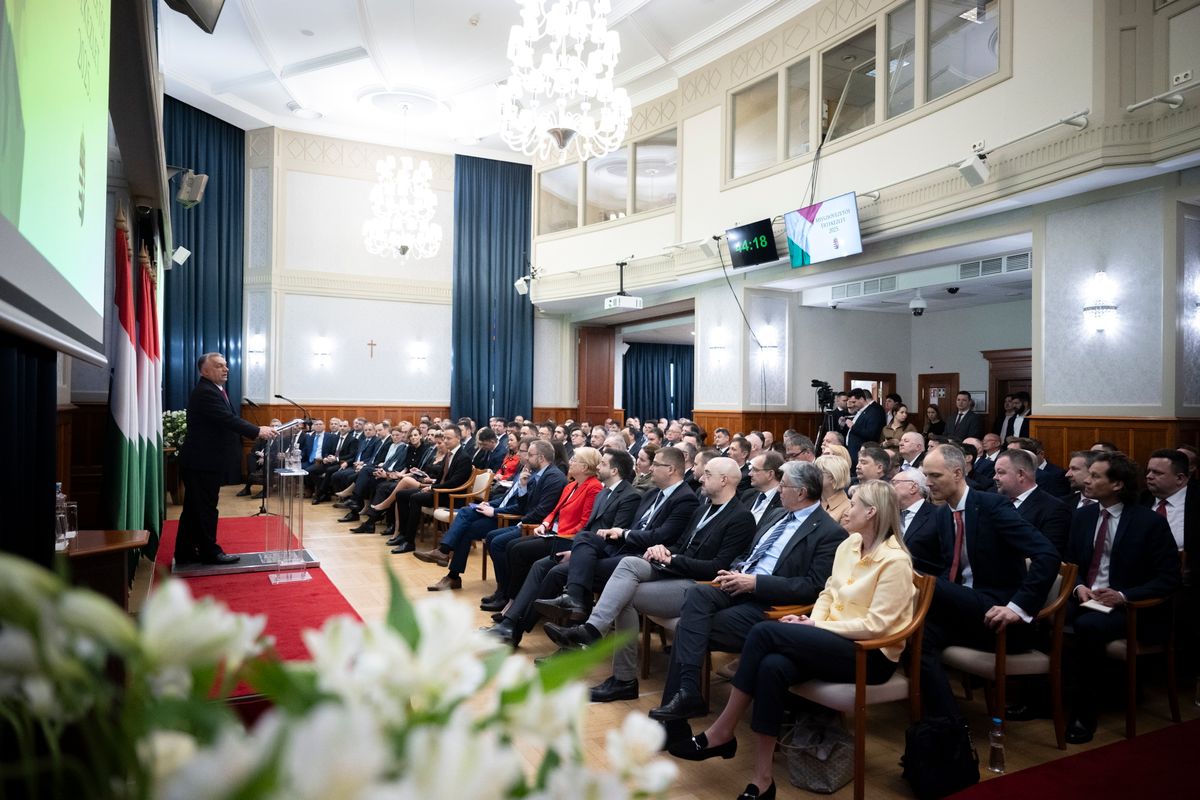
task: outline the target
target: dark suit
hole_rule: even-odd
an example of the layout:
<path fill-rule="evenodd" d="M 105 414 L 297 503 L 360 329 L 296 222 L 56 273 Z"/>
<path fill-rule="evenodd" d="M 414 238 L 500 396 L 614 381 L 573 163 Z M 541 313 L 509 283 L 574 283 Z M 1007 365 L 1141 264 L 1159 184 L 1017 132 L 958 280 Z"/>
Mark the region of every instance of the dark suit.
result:
<path fill-rule="evenodd" d="M 191 393 L 187 409 L 188 434 L 182 446 L 180 456 L 181 475 L 185 488 L 184 507 L 181 514 L 175 548 L 175 559 L 180 562 L 209 559 L 221 553 L 216 541 L 219 493 L 221 485 L 237 482 L 239 475 L 238 463 L 241 448 L 239 436 L 249 438 L 257 436 L 260 429 L 237 414 L 224 391 L 207 378 L 201 377 Z"/>
<path fill-rule="evenodd" d="M 1194 566 L 1188 570 L 1194 572 L 1200 568 L 1200 562 L 1195 560 L 1200 557 L 1200 482 L 1192 480 L 1187 483 L 1184 504 L 1183 541 L 1182 549 L 1187 553 L 1188 562 Z M 1157 508 L 1159 500 L 1151 495 L 1147 491 L 1143 491 L 1139 503 L 1152 508 Z"/>
<path fill-rule="evenodd" d="M 1065 559 L 1067 548 L 1068 534 L 1071 523 L 1071 510 L 1062 501 L 1040 488 L 1035 486 L 1033 490 L 1017 509 L 1020 516 L 1037 528 L 1055 547 L 1061 557 Z"/>
<path fill-rule="evenodd" d="M 1038 486 L 1057 498 L 1064 498 L 1070 495 L 1072 491 L 1064 469 L 1047 461 L 1036 470 L 1035 480 Z"/>
<path fill-rule="evenodd" d="M 846 446 L 851 458 L 851 471 L 852 475 L 857 464 L 859 450 L 866 443 L 879 441 L 883 429 L 886 423 L 886 416 L 883 407 L 873 401 L 861 409 L 856 420 L 849 428 L 846 435 Z"/>
<path fill-rule="evenodd" d="M 763 619 L 763 614 L 771 604 L 812 604 L 823 589 L 832 569 L 834 556 L 847 533 L 818 505 L 790 537 L 770 575 L 757 575 L 754 592 L 733 596 L 708 584 L 697 584 L 688 589 L 677 624 L 663 699 L 666 703 L 682 688 L 692 693 L 699 693 L 699 672 L 709 649 L 731 652 L 740 651 L 750 630 Z M 757 543 L 773 529 L 788 512 L 781 507 L 765 514 L 758 524 L 755 538 L 742 554 L 748 558 Z"/>
<path fill-rule="evenodd" d="M 663 492 L 658 489 L 647 492 L 642 498 L 634 517 L 635 522 L 623 538 L 615 541 L 604 539 L 591 530 L 582 531 L 575 536 L 568 565 L 567 591 L 583 604 L 590 605 L 594 589 L 600 590 L 624 555 L 640 555 L 651 546 L 658 544 L 669 546 L 677 540 L 687 525 L 699 501 L 695 494 L 681 480 L 649 520 L 644 519 Z"/>
<path fill-rule="evenodd" d="M 1009 437 L 1028 437 L 1029 421 L 1027 416 L 1022 417 L 1019 424 L 1016 423 L 1016 416 L 1012 417 L 1003 417 L 997 421 L 993 428 L 993 432 L 1000 436 L 1002 443 L 1006 442 Z"/>
<path fill-rule="evenodd" d="M 465 483 L 472 471 L 470 454 L 460 446 L 453 453 L 446 456 L 441 477 L 428 488 L 399 492 L 396 499 L 397 517 L 397 532 L 410 544 L 415 541 L 416 528 L 420 520 L 422 507 L 431 507 L 434 503 L 433 489 L 454 488 Z"/>
<path fill-rule="evenodd" d="M 937 507 L 925 500 L 920 506 L 904 533 L 904 541 L 911 554 L 914 568 L 924 574 L 936 576 L 942 573 L 944 567 L 943 560 L 942 545 L 935 512 Z"/>
<path fill-rule="evenodd" d="M 995 462 L 984 454 L 980 453 L 972 463 L 972 472 L 976 477 L 977 481 L 981 482 L 986 481 L 989 486 L 988 491 L 994 482 Z"/>
<path fill-rule="evenodd" d="M 498 445 L 490 451 L 485 450 L 481 447 L 477 447 L 473 453 L 471 463 L 473 468 L 483 470 L 491 470 L 494 472 L 499 470 L 507 453 L 506 445 L 503 450 L 500 445 Z"/>
<path fill-rule="evenodd" d="M 1058 553 L 1046 537 L 1019 515 L 1009 500 L 996 494 L 971 490 L 964 501 L 964 533 L 965 557 L 960 559 L 956 582 L 949 579 L 954 556 L 955 530 L 952 510 L 948 504 L 937 508 L 936 515 L 942 547 L 943 570 L 937 581 L 933 603 L 925 622 L 921 678 L 927 716 L 957 716 L 957 707 L 940 657 L 944 648 L 956 643 L 983 649 L 994 647 L 994 632 L 985 625 L 984 616 L 991 607 L 1013 603 L 1029 616 L 1038 614 L 1060 565 Z M 1012 625 L 1008 629 L 1008 647 L 1014 653 L 1026 648 L 1032 626 Z M 968 566 L 972 574 L 972 586 L 960 583 Z"/>
<path fill-rule="evenodd" d="M 522 537 L 521 524 L 541 524 L 555 508 L 568 484 L 565 474 L 553 464 L 545 468 L 534 484 L 518 502 L 520 511 L 523 515 L 517 525 L 496 529 L 485 535 L 484 557 L 492 557 L 498 590 L 506 596 L 509 584 L 507 547 Z"/>
<path fill-rule="evenodd" d="M 1153 510 L 1140 505 L 1124 505 L 1113 532 L 1111 524 L 1107 535 L 1112 537 L 1108 574 L 1109 587 L 1122 593 L 1128 601 L 1166 597 L 1180 585 L 1179 553 L 1167 521 Z M 1080 608 L 1077 594 L 1073 593 L 1068 613 L 1074 625 L 1076 650 L 1069 673 L 1073 679 L 1072 706 L 1075 715 L 1088 724 L 1094 722 L 1096 698 L 1103 690 L 1102 679 L 1106 643 L 1125 636 L 1126 616 L 1124 608 L 1119 607 L 1107 614 Z M 1079 510 L 1072 519 L 1067 559 L 1079 566 L 1076 587 L 1086 584 L 1088 571 L 1092 561 L 1101 509 L 1098 503 Z M 1139 640 L 1153 642 L 1164 638 L 1168 619 L 1163 606 L 1139 615 Z"/>
<path fill-rule="evenodd" d="M 960 442 L 968 438 L 981 438 L 983 434 L 983 422 L 982 417 L 972 411 L 965 412 L 959 420 L 959 412 L 956 412 L 945 420 L 945 436 Z"/>
<path fill-rule="evenodd" d="M 738 499 L 748 512 L 753 513 L 754 506 L 758 499 L 760 492 L 752 487 L 751 489 L 738 493 Z M 777 509 L 781 507 L 781 493 L 777 487 L 774 494 L 759 518 L 760 520 L 773 510 Z"/>

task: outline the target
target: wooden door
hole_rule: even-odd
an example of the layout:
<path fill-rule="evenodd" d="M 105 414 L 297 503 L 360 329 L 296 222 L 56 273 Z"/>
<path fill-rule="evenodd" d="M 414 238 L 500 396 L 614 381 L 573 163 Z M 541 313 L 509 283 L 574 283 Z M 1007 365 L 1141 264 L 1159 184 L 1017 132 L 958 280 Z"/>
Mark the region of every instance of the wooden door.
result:
<path fill-rule="evenodd" d="M 929 405 L 937 405 L 944 420 L 948 420 L 956 413 L 955 398 L 959 390 L 959 373 L 926 373 L 918 375 L 918 388 L 917 409 L 910 405 L 910 416 L 916 416 L 920 421 L 919 425 L 924 426 L 925 416 L 925 408 Z"/>
<path fill-rule="evenodd" d="M 896 383 L 896 373 L 886 373 L 851 371 L 845 371 L 843 375 L 843 386 L 847 391 L 860 387 L 872 391 L 873 399 L 881 405 L 886 395 L 895 391 Z"/>
<path fill-rule="evenodd" d="M 600 422 L 613 415 L 614 393 L 615 329 L 610 327 L 579 327 L 577 331 L 578 419 Z"/>
<path fill-rule="evenodd" d="M 1003 417 L 1003 400 L 1006 395 L 1022 391 L 1031 393 L 1031 348 L 1012 348 L 1014 349 L 980 351 L 989 364 L 989 404 L 986 427 L 989 431 L 998 419 Z"/>

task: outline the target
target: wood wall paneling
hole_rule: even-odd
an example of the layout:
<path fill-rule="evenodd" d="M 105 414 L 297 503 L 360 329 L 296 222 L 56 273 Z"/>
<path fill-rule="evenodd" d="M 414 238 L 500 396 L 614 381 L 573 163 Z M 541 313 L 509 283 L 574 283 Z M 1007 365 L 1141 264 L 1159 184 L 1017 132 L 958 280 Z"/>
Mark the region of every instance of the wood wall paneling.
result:
<path fill-rule="evenodd" d="M 560 424 L 568 419 L 572 419 L 577 422 L 586 417 L 579 416 L 577 407 L 558 407 L 534 406 L 531 419 L 536 423 L 540 423 L 549 420 L 554 420 L 555 424 Z"/>
<path fill-rule="evenodd" d="M 593 422 L 602 421 L 609 416 L 613 416 L 615 347 L 615 329 L 610 327 L 584 327 L 577 328 L 577 388 L 578 406 L 576 419 L 586 419 Z"/>
<path fill-rule="evenodd" d="M 717 411 L 695 410 L 692 419 L 705 430 L 711 443 L 712 432 L 719 427 L 727 428 L 732 433 L 747 433 L 753 430 L 766 430 L 772 432 L 776 439 L 781 441 L 784 431 L 790 428 L 794 429 L 810 438 L 814 438 L 821 423 L 822 415 L 818 412 L 771 412 L 749 411 Z"/>
<path fill-rule="evenodd" d="M 1143 466 L 1154 449 L 1171 448 L 1183 443 L 1200 444 L 1200 420 L 1182 418 L 1039 416 L 1029 417 L 1031 435 L 1042 442 L 1046 457 L 1050 462 L 1062 466 L 1067 465 L 1071 452 L 1089 449 L 1096 441 L 1111 441 Z"/>

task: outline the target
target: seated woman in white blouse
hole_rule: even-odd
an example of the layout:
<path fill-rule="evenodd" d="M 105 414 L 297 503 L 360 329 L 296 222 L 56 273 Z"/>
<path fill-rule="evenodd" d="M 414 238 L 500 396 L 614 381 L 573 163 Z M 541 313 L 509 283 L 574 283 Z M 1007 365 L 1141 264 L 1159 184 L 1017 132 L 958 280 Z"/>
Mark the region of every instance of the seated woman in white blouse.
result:
<path fill-rule="evenodd" d="M 832 573 L 809 616 L 787 616 L 776 622 L 762 622 L 753 628 L 746 641 L 728 702 L 720 715 L 706 731 L 670 749 L 673 755 L 692 761 L 719 756 L 732 759 L 738 745 L 734 735 L 738 721 L 754 698 L 751 728 L 755 735 L 755 762 L 752 780 L 738 800 L 775 798 L 776 790 L 772 775 L 773 755 L 789 686 L 811 679 L 848 683 L 855 681 L 855 649 L 853 641 L 884 637 L 900 631 L 912 620 L 914 592 L 912 562 L 901 537 L 897 497 L 890 483 L 872 479 L 859 486 L 841 522 L 850 534 L 836 552 Z M 867 683 L 883 683 L 892 676 L 904 646 L 898 645 L 867 653 Z"/>

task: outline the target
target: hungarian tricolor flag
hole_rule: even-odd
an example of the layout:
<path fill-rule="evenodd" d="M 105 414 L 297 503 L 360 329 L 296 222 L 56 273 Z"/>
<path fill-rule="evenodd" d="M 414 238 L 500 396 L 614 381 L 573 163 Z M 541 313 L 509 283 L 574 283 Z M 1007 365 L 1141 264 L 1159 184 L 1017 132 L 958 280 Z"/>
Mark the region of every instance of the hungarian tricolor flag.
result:
<path fill-rule="evenodd" d="M 104 475 L 105 493 L 108 511 L 108 527 L 120 530 L 143 530 L 145 497 L 143 484 L 144 462 L 142 458 L 139 410 L 135 310 L 128 222 L 123 210 L 119 210 L 116 223 L 114 288 L 112 324 L 108 339 L 108 357 L 111 370 L 109 397 L 109 420 Z"/>
<path fill-rule="evenodd" d="M 148 529 L 151 535 L 146 554 L 151 559 L 155 555 L 164 514 L 163 497 L 162 387 L 155 272 L 147 249 L 144 244 L 139 255 L 140 289 L 137 302 L 137 389 L 139 446 L 141 459 L 144 493 L 144 518 L 138 529 Z"/>

